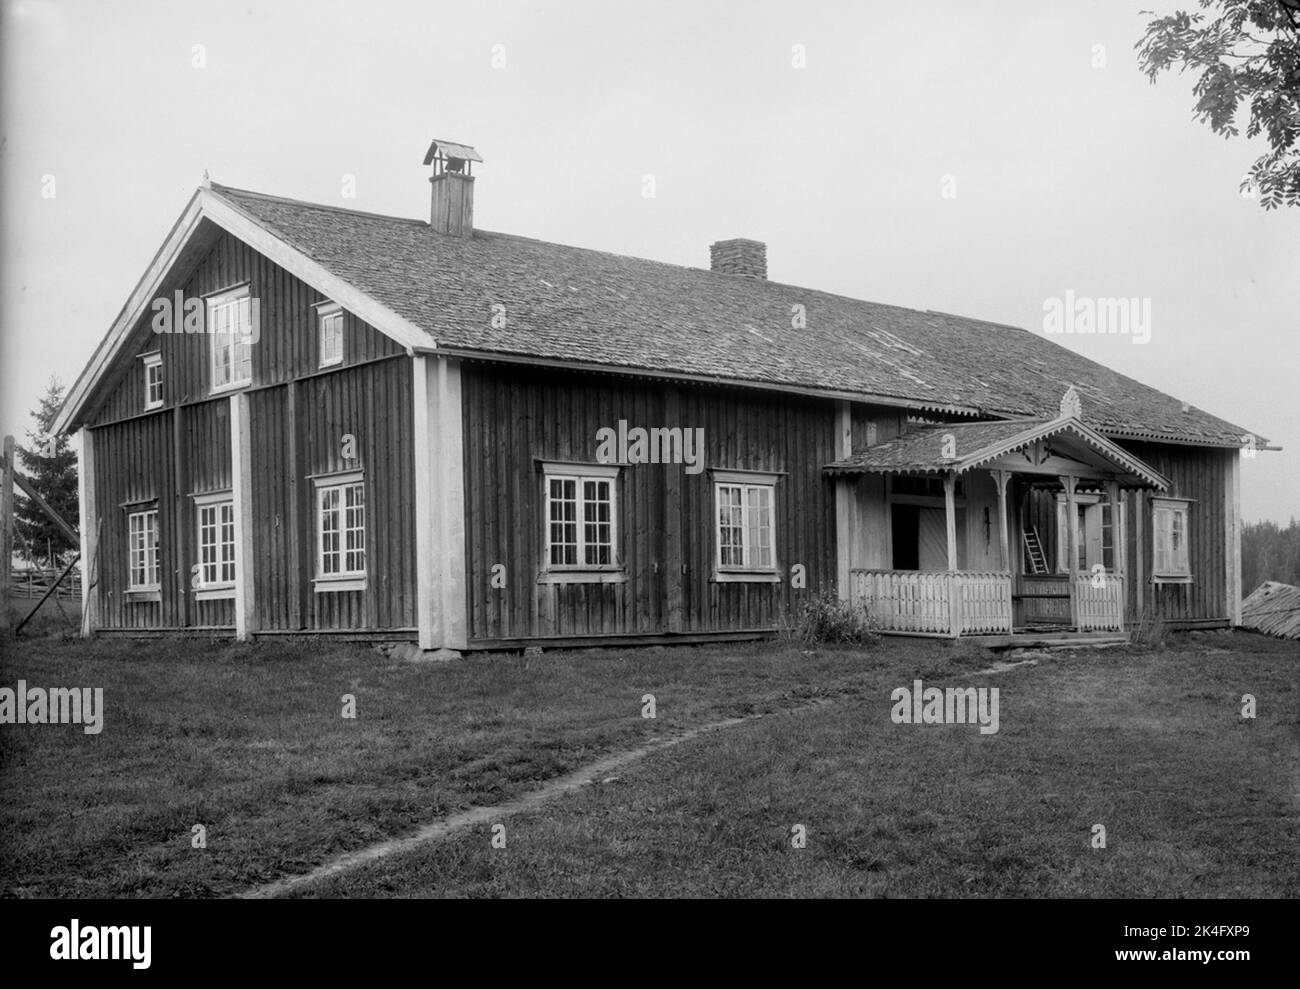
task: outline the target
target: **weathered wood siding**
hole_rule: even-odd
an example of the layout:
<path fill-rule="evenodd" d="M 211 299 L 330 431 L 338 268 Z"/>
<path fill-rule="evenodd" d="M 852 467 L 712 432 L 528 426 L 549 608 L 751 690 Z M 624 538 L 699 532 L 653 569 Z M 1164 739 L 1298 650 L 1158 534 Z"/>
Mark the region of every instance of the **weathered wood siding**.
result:
<path fill-rule="evenodd" d="M 160 295 L 181 289 L 187 299 L 247 283 L 260 305 L 260 337 L 253 348 L 253 383 L 248 389 L 252 443 L 251 500 L 256 553 L 247 570 L 254 584 L 255 606 L 249 622 L 254 630 L 351 630 L 412 629 L 415 624 L 411 362 L 400 346 L 345 311 L 343 364 L 319 370 L 319 335 L 313 303 L 324 300 L 320 294 L 236 239 L 223 234 L 193 274 Z M 208 338 L 201 334 L 154 334 L 148 316 L 137 329 L 132 353 L 162 352 L 164 408 L 145 412 L 142 361 L 126 359 L 90 420 L 96 445 L 96 495 L 103 524 L 97 562 L 100 627 L 112 629 L 235 627 L 234 598 L 199 601 L 190 590 L 190 569 L 198 557 L 198 535 L 193 496 L 230 490 L 232 481 L 231 393 L 210 395 Z M 312 475 L 363 469 L 366 487 L 367 585 L 365 591 L 314 592 L 316 504 Z M 156 498 L 159 511 L 161 583 L 160 602 L 127 600 L 127 518 L 122 503 Z M 355 437 L 355 460 L 342 459 L 344 434 Z"/>
<path fill-rule="evenodd" d="M 284 382 L 315 373 L 319 364 L 319 334 L 313 305 L 326 300 L 324 296 L 228 233 L 221 235 L 205 259 L 183 280 L 168 283 L 158 296 L 170 300 L 179 289 L 184 299 L 197 298 L 245 284 L 260 308 L 260 337 L 252 349 L 252 386 Z M 164 408 L 210 398 L 211 363 L 209 338 L 205 334 L 155 333 L 152 328 L 153 312 L 147 312 L 133 333 L 128 351 L 138 359 L 121 359 L 115 372 L 106 382 L 102 402 L 88 422 L 94 426 L 140 414 L 145 410 L 144 375 L 140 354 L 158 351 L 162 359 Z M 344 318 L 344 367 L 404 352 L 401 346 L 346 311 Z"/>
<path fill-rule="evenodd" d="M 821 468 L 833 459 L 834 404 L 740 391 L 680 387 L 646 381 L 515 369 L 466 362 L 463 372 L 469 625 L 471 641 L 626 634 L 697 633 L 772 629 L 802 600 L 835 587 L 834 489 Z M 617 481 L 619 548 L 628 581 L 614 584 L 538 584 L 543 567 L 545 502 L 540 460 L 595 463 L 599 428 L 616 428 L 620 419 L 632 426 L 704 428 L 704 472 L 688 474 L 684 465 L 641 464 L 624 466 Z M 719 583 L 711 580 L 715 533 L 712 477 L 707 468 L 782 472 L 776 491 L 777 563 L 783 576 L 781 583 Z M 796 563 L 806 568 L 807 589 L 792 590 L 789 573 Z M 504 565 L 504 588 L 491 587 L 494 565 Z"/>
<path fill-rule="evenodd" d="M 1129 524 L 1128 543 L 1129 579 L 1127 611 L 1132 621 L 1138 617 L 1174 623 L 1228 622 L 1225 488 L 1232 460 L 1239 453 L 1235 450 L 1130 442 L 1122 445 L 1172 482 L 1168 495 L 1193 499 L 1189 509 L 1189 554 L 1193 583 L 1184 585 L 1153 585 L 1150 580 L 1153 562 L 1152 522 L 1149 493 L 1127 495 Z M 1143 512 L 1142 539 L 1138 542 L 1136 511 Z M 1141 554 L 1141 586 L 1136 579 L 1138 554 Z"/>
<path fill-rule="evenodd" d="M 171 467 L 172 435 L 167 415 L 155 415 L 96 431 L 95 484 L 100 530 L 96 559 L 90 562 L 90 576 L 98 602 L 98 612 L 104 625 L 121 628 L 146 628 L 178 624 L 175 582 L 175 538 L 178 522 L 173 495 L 174 477 Z M 128 510 L 155 508 L 159 509 L 159 543 L 160 601 L 129 600 Z"/>
<path fill-rule="evenodd" d="M 250 397 L 253 444 L 252 495 L 258 552 L 254 565 L 259 630 L 348 630 L 411 629 L 415 624 L 414 461 L 412 443 L 412 374 L 410 361 L 403 356 L 252 393 Z M 312 585 L 316 565 L 315 476 L 357 470 L 364 472 L 366 507 L 367 586 L 365 590 L 317 592 Z M 344 459 L 345 438 L 350 435 L 354 459 Z"/>

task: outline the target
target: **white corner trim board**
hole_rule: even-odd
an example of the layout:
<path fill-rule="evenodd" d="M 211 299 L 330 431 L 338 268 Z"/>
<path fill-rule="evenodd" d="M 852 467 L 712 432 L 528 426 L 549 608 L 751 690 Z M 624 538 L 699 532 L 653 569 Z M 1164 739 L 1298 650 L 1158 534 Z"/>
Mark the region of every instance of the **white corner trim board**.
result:
<path fill-rule="evenodd" d="M 253 562 L 255 549 L 253 527 L 251 433 L 249 419 L 249 398 L 246 391 L 229 396 L 232 452 L 232 495 L 236 545 L 235 560 L 235 608 L 236 638 L 244 642 L 256 627 L 255 587 Z"/>
<path fill-rule="evenodd" d="M 416 355 L 413 359 L 413 426 L 416 511 L 417 595 L 417 624 L 420 649 L 442 648 L 462 650 L 467 646 L 467 602 L 461 386 L 459 362 L 442 357 Z"/>

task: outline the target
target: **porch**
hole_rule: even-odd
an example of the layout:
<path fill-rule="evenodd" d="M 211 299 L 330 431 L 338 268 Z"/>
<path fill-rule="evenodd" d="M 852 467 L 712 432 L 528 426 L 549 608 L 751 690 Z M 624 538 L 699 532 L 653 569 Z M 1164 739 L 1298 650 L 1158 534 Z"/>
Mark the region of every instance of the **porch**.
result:
<path fill-rule="evenodd" d="M 841 596 L 864 609 L 884 634 L 975 638 L 992 646 L 1020 641 L 1121 640 L 1127 636 L 1127 524 L 1124 489 L 1168 487 L 1165 479 L 1068 413 L 1064 402 L 1061 419 L 919 425 L 828 466 L 839 484 L 839 521 L 848 543 L 841 555 Z"/>
<path fill-rule="evenodd" d="M 916 571 L 851 569 L 850 600 L 864 608 L 881 631 L 887 633 L 947 637 L 968 636 L 1029 635 L 1041 638 L 1054 633 L 1125 632 L 1123 577 L 1117 574 L 1075 574 L 1062 582 L 1073 622 L 1026 622 L 1023 609 L 1017 614 L 1016 576 L 1008 571 Z"/>

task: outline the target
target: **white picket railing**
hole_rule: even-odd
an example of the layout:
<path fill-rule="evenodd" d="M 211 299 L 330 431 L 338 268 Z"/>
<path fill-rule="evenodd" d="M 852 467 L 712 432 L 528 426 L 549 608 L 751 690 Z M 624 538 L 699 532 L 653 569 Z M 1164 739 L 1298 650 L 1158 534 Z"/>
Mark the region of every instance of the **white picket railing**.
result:
<path fill-rule="evenodd" d="M 1125 598 L 1123 578 L 1111 573 L 1093 575 L 1080 573 L 1074 575 L 1073 585 L 1078 617 L 1078 630 L 1083 631 L 1122 631 Z"/>
<path fill-rule="evenodd" d="M 1012 578 L 1009 573 L 989 571 L 924 571 L 852 570 L 851 575 L 852 602 L 863 607 L 880 628 L 886 631 L 949 635 L 980 633 L 1010 633 L 1012 629 Z"/>

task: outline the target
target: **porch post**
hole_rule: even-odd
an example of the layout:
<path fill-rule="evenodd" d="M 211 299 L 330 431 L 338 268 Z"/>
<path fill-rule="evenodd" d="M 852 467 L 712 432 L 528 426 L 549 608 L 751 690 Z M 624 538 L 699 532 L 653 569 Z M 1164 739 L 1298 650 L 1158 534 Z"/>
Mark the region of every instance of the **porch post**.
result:
<path fill-rule="evenodd" d="M 945 511 L 946 517 L 947 568 L 950 572 L 957 570 L 957 551 L 955 517 L 955 475 L 950 471 L 944 478 Z"/>
<path fill-rule="evenodd" d="M 1108 495 L 1111 501 L 1112 510 L 1111 514 L 1114 531 L 1113 535 L 1114 551 L 1114 568 L 1117 575 L 1125 577 L 1127 573 L 1126 561 L 1126 520 L 1122 493 L 1117 481 L 1112 481 L 1108 486 Z"/>
<path fill-rule="evenodd" d="M 836 504 L 836 535 L 838 596 L 841 601 L 849 601 L 851 596 L 851 576 L 852 554 L 856 536 L 854 529 L 854 498 L 859 475 L 844 475 L 834 478 L 834 485 Z M 837 416 L 836 456 L 840 459 L 849 457 L 852 452 L 852 416 L 850 402 L 839 400 L 836 404 Z"/>
<path fill-rule="evenodd" d="M 947 556 L 947 568 L 950 575 L 947 579 L 950 631 L 953 636 L 960 636 L 962 623 L 960 577 L 955 574 L 957 567 L 957 552 L 955 518 L 955 474 L 949 471 L 944 478 Z"/>
<path fill-rule="evenodd" d="M 1071 625 L 1077 628 L 1079 623 L 1078 606 L 1076 591 L 1076 574 L 1078 559 L 1078 531 L 1077 504 L 1075 498 L 1076 477 L 1069 475 L 1061 475 L 1060 480 L 1065 489 L 1067 516 L 1067 564 L 1066 568 L 1069 599 Z"/>
<path fill-rule="evenodd" d="M 1001 569 L 1009 572 L 1011 569 L 1009 547 L 1009 520 L 1007 516 L 1007 507 L 1006 488 L 1008 480 L 1008 472 L 1004 470 L 995 470 L 993 476 L 997 487 L 998 499 L 998 521 L 1001 557 Z"/>
<path fill-rule="evenodd" d="M 1118 615 L 1121 630 L 1125 625 L 1125 614 L 1127 603 L 1126 542 L 1126 524 L 1124 506 L 1118 482 L 1110 481 L 1107 489 L 1111 504 L 1111 519 L 1113 530 L 1112 534 L 1115 572 L 1119 580 Z"/>

